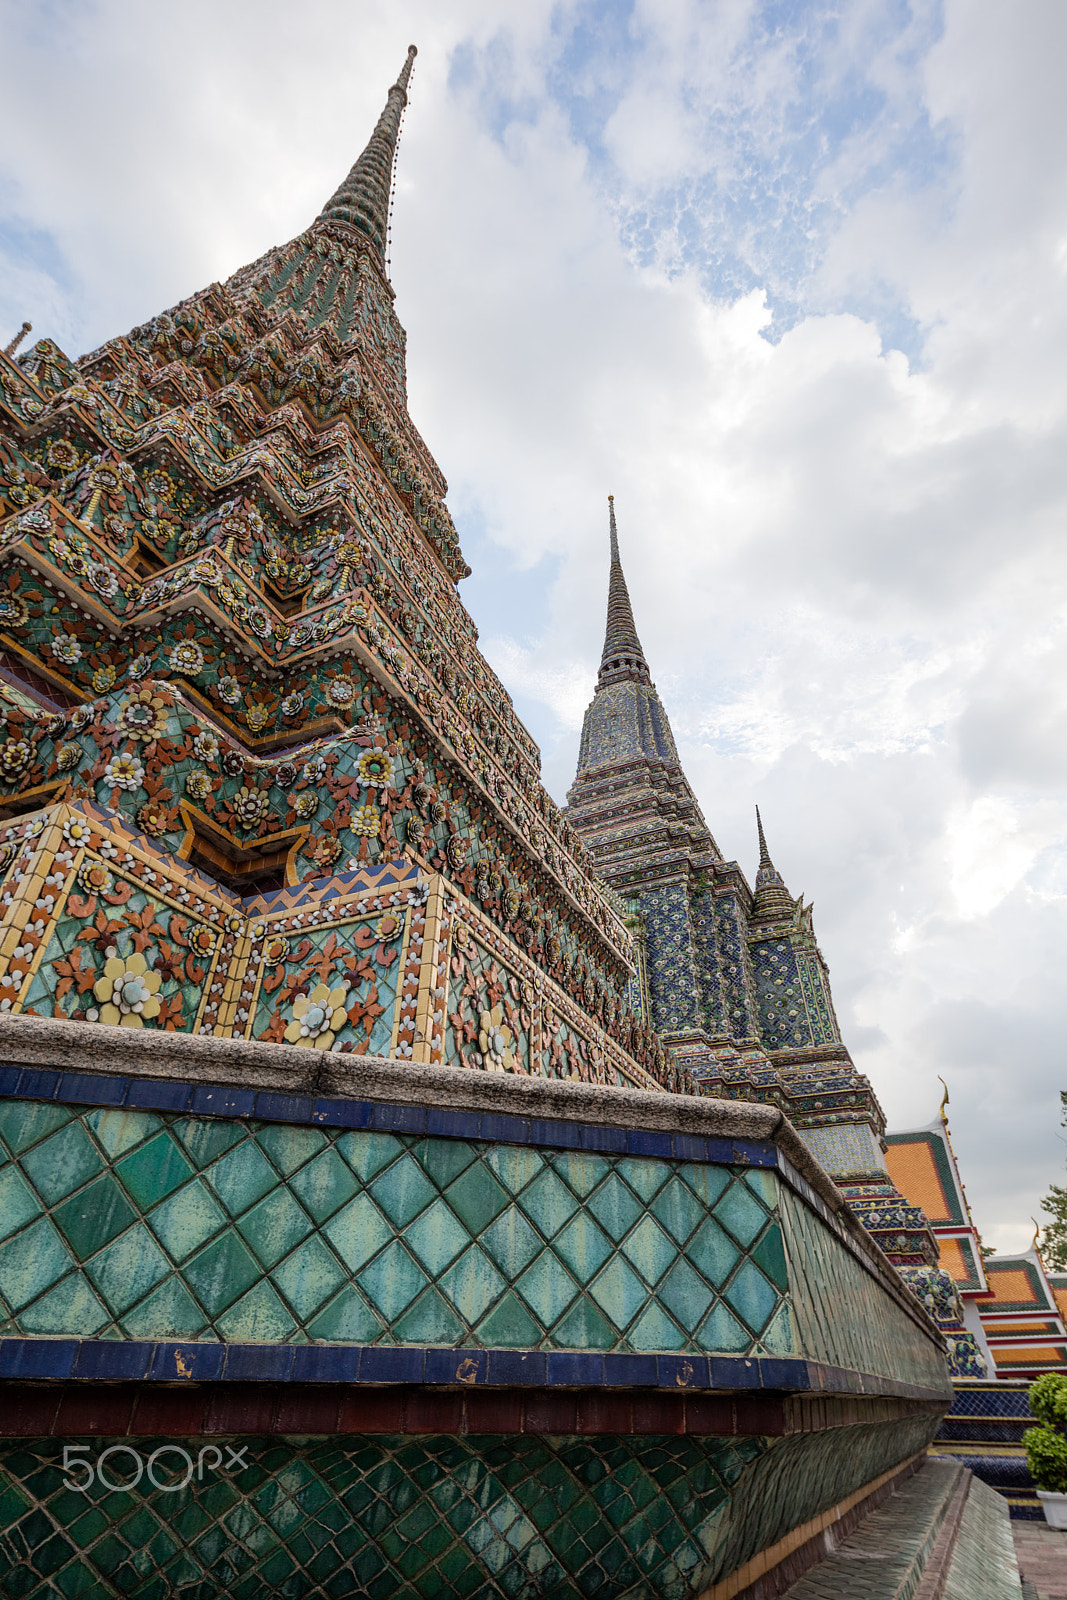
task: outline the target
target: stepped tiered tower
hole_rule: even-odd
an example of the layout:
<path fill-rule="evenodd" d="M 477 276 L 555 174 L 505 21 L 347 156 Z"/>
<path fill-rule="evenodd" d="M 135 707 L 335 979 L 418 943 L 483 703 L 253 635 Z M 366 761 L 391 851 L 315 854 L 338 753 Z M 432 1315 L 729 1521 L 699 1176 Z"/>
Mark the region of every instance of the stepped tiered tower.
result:
<path fill-rule="evenodd" d="M 658 768 L 647 816 L 667 839 L 662 921 L 691 914 L 724 963 L 714 994 L 679 938 L 677 1000 L 664 973 L 658 878 L 645 897 L 646 938 L 613 888 L 541 785 L 538 752 L 485 659 L 456 587 L 466 570 L 438 469 L 407 413 L 404 345 L 384 262 L 391 174 L 413 49 L 366 149 L 323 212 L 297 238 L 75 363 L 48 341 L 0 355 L 0 1330 L 0 1569 L 18 1595 L 285 1597 L 657 1600 L 781 1590 L 921 1462 L 949 1397 L 944 1340 L 777 1107 L 713 1099 L 683 1061 L 786 1081 L 759 1043 L 761 966 L 747 968 L 749 928 L 808 973 L 827 1078 L 861 1092 L 839 1046 L 809 926 L 767 879 L 762 923 L 738 870 L 722 862 L 688 792 L 638 647 L 606 668 L 623 738 L 659 739 L 684 838 L 661 831 Z M 874 1137 L 852 1101 L 841 1134 Z M 794 1018 L 767 1000 L 764 1012 L 792 1040 Z"/>

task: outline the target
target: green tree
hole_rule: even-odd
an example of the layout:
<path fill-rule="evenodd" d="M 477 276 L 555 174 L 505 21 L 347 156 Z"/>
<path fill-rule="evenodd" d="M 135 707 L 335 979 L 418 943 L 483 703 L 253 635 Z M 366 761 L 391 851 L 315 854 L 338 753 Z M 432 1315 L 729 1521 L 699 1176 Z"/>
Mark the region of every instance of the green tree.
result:
<path fill-rule="evenodd" d="M 1057 1271 L 1067 1271 L 1067 1187 L 1052 1185 L 1041 1201 L 1042 1210 L 1053 1217 L 1053 1221 L 1044 1230 L 1042 1251 L 1047 1267 Z M 1067 1128 L 1067 1091 L 1061 1091 L 1062 1119 L 1063 1125 Z"/>

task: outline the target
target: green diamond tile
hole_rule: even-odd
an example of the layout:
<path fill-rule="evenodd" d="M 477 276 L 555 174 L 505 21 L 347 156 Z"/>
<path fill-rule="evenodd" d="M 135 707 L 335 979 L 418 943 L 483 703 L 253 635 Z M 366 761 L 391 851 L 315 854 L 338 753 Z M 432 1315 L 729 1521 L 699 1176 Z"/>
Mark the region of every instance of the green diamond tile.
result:
<path fill-rule="evenodd" d="M 674 1351 L 683 1348 L 686 1342 L 685 1335 L 677 1325 L 657 1303 L 653 1302 L 641 1315 L 630 1329 L 626 1338 L 636 1351 Z"/>
<path fill-rule="evenodd" d="M 763 1334 L 762 1342 L 768 1352 L 775 1355 L 796 1354 L 797 1347 L 791 1311 L 788 1304 L 782 1304 Z"/>
<path fill-rule="evenodd" d="M 108 1243 L 134 1222 L 137 1214 L 112 1176 L 107 1173 L 56 1208 L 52 1218 L 79 1259 L 83 1260 Z"/>
<path fill-rule="evenodd" d="M 366 1132 L 349 1132 L 339 1137 L 335 1147 L 366 1184 L 387 1165 L 401 1154 L 406 1147 L 400 1140 L 392 1135 Z"/>
<path fill-rule="evenodd" d="M 248 1140 L 231 1150 L 204 1172 L 205 1179 L 232 1216 L 239 1216 L 279 1184 L 278 1175 L 254 1142 Z"/>
<path fill-rule="evenodd" d="M 7 1100 L 0 1102 L 0 1136 L 13 1154 L 17 1155 L 72 1120 L 73 1114 L 64 1107 L 41 1102 Z"/>
<path fill-rule="evenodd" d="M 244 1215 L 238 1225 L 238 1231 L 264 1266 L 271 1267 L 291 1250 L 312 1231 L 312 1223 L 294 1197 L 284 1188 L 280 1187 L 271 1193 Z"/>
<path fill-rule="evenodd" d="M 444 1189 L 476 1160 L 478 1153 L 474 1147 L 462 1140 L 439 1139 L 426 1139 L 411 1149 L 413 1156 L 439 1189 Z"/>
<path fill-rule="evenodd" d="M 482 1318 L 489 1307 L 505 1289 L 506 1283 L 488 1258 L 477 1245 L 472 1245 L 469 1249 L 442 1278 L 439 1286 L 471 1327 Z"/>
<path fill-rule="evenodd" d="M 509 1280 L 514 1280 L 542 1249 L 542 1240 L 515 1205 L 511 1205 L 485 1230 L 480 1241 L 482 1247 Z"/>
<path fill-rule="evenodd" d="M 713 1308 L 698 1330 L 695 1341 L 701 1350 L 733 1354 L 747 1351 L 752 1344 L 752 1336 L 733 1315 L 725 1305 L 719 1302 Z"/>
<path fill-rule="evenodd" d="M 383 1325 L 354 1285 L 348 1284 L 340 1292 L 307 1327 L 307 1332 L 313 1339 L 330 1343 L 351 1343 L 362 1344 L 374 1342 L 383 1332 Z"/>
<path fill-rule="evenodd" d="M 277 1124 L 272 1124 L 258 1129 L 255 1135 L 256 1141 L 283 1175 L 289 1177 L 302 1166 L 325 1148 L 329 1142 L 325 1134 L 317 1129 Z"/>
<path fill-rule="evenodd" d="M 267 1343 L 284 1341 L 295 1329 L 295 1322 L 271 1285 L 264 1280 L 255 1285 L 222 1316 L 218 1320 L 219 1331 L 229 1342 L 262 1342 Z"/>
<path fill-rule="evenodd" d="M 708 1218 L 687 1246 L 686 1257 L 715 1288 L 721 1288 L 738 1260 L 740 1253 L 735 1245 L 712 1218 Z"/>
<path fill-rule="evenodd" d="M 508 1292 L 476 1329 L 476 1337 L 481 1344 L 488 1348 L 530 1349 L 536 1347 L 543 1337 L 543 1332 L 514 1293 Z"/>
<path fill-rule="evenodd" d="M 478 1236 L 508 1205 L 508 1194 L 484 1164 L 480 1163 L 472 1166 L 447 1188 L 444 1195 L 453 1210 L 472 1236 Z"/>
<path fill-rule="evenodd" d="M 428 1282 L 426 1275 L 397 1239 L 357 1276 L 359 1284 L 370 1304 L 391 1324 L 407 1307 Z"/>
<path fill-rule="evenodd" d="M 617 1343 L 618 1334 L 592 1302 L 583 1294 L 552 1330 L 551 1342 L 557 1348 L 571 1350 L 609 1350 Z"/>
<path fill-rule="evenodd" d="M 405 1241 L 432 1278 L 437 1278 L 471 1241 L 467 1230 L 454 1215 L 444 1200 L 439 1199 L 410 1226 L 405 1235 Z"/>
<path fill-rule="evenodd" d="M 121 1315 L 150 1292 L 170 1270 L 169 1263 L 145 1226 L 140 1223 L 130 1229 L 93 1257 L 86 1270 L 95 1287 L 116 1315 Z"/>
<path fill-rule="evenodd" d="M 146 1221 L 174 1262 L 180 1263 L 227 1224 L 225 1214 L 202 1180 L 198 1177 L 149 1213 Z"/>
<path fill-rule="evenodd" d="M 324 1226 L 323 1231 L 350 1271 L 355 1273 L 393 1236 L 393 1232 L 367 1194 L 360 1194 Z"/>
<path fill-rule="evenodd" d="M 747 1248 L 763 1228 L 767 1219 L 766 1213 L 745 1184 L 741 1181 L 735 1182 L 714 1208 L 714 1216 L 743 1248 Z"/>
<path fill-rule="evenodd" d="M 609 1163 L 598 1155 L 566 1153 L 555 1153 L 551 1158 L 551 1165 L 577 1195 L 584 1200 L 602 1181 L 610 1170 Z"/>
<path fill-rule="evenodd" d="M 683 1257 L 676 1261 L 657 1291 L 656 1298 L 664 1304 L 675 1319 L 688 1333 L 692 1333 L 705 1315 L 714 1298 L 714 1294 Z"/>
<path fill-rule="evenodd" d="M 518 1202 L 526 1216 L 546 1238 L 552 1238 L 571 1218 L 579 1208 L 578 1202 L 569 1189 L 551 1169 L 547 1169 L 521 1193 Z"/>
<path fill-rule="evenodd" d="M 261 1276 L 262 1270 L 234 1231 L 227 1231 L 191 1259 L 184 1268 L 184 1276 L 198 1299 L 210 1316 L 215 1317 L 230 1305 Z"/>
<path fill-rule="evenodd" d="M 80 1122 L 73 1122 L 27 1152 L 21 1157 L 21 1166 L 45 1204 L 51 1206 L 88 1181 L 103 1169 L 104 1160 Z"/>
<path fill-rule="evenodd" d="M 652 1213 L 678 1244 L 683 1244 L 705 1216 L 705 1208 L 679 1178 L 673 1177 L 657 1194 L 651 1206 Z"/>
<path fill-rule="evenodd" d="M 537 1317 L 543 1329 L 548 1330 L 569 1306 L 578 1292 L 578 1285 L 552 1251 L 546 1250 L 519 1279 L 514 1287 Z"/>
<path fill-rule="evenodd" d="M 645 1158 L 629 1157 L 617 1162 L 617 1170 L 639 1197 L 648 1203 L 668 1179 L 671 1175 L 671 1168 L 662 1162 Z"/>
<path fill-rule="evenodd" d="M 646 1214 L 626 1238 L 621 1247 L 624 1254 L 649 1286 L 655 1285 L 678 1255 L 677 1248 L 651 1216 Z"/>
<path fill-rule="evenodd" d="M 274 1284 L 302 1322 L 317 1312 L 346 1279 L 346 1273 L 334 1255 L 318 1236 L 313 1235 L 274 1270 L 271 1276 Z"/>
<path fill-rule="evenodd" d="M 42 1217 L 0 1248 L 0 1290 L 10 1307 L 16 1312 L 51 1286 L 74 1264 L 58 1232 L 48 1219 Z"/>
<path fill-rule="evenodd" d="M 724 1297 L 734 1311 L 755 1334 L 760 1333 L 778 1302 L 778 1296 L 774 1288 L 751 1261 L 743 1261 L 724 1291 Z"/>
<path fill-rule="evenodd" d="M 162 1284 L 122 1319 L 123 1332 L 131 1339 L 168 1338 L 192 1339 L 198 1336 L 206 1326 L 205 1314 L 192 1298 L 184 1284 L 175 1276 Z"/>
<path fill-rule="evenodd" d="M 142 1211 L 146 1211 L 193 1176 L 194 1168 L 167 1132 L 161 1132 L 139 1148 L 119 1161 L 115 1169 L 125 1189 Z"/>
<path fill-rule="evenodd" d="M 517 1194 L 545 1168 L 545 1161 L 538 1151 L 529 1147 L 500 1146 L 487 1152 L 484 1158 L 486 1164 L 512 1195 Z"/>
<path fill-rule="evenodd" d="M 581 1212 L 565 1227 L 555 1240 L 553 1247 L 581 1284 L 585 1285 L 603 1265 L 612 1252 L 612 1243 L 588 1213 Z"/>
<path fill-rule="evenodd" d="M 648 1298 L 648 1291 L 638 1277 L 620 1256 L 615 1256 L 593 1282 L 590 1287 L 590 1292 L 614 1325 L 620 1330 L 625 1328 Z"/>
<path fill-rule="evenodd" d="M 93 1337 L 111 1320 L 110 1315 L 81 1273 L 71 1273 L 55 1287 L 23 1312 L 19 1320 L 24 1334 L 43 1336 L 65 1334 L 80 1337 Z"/>
<path fill-rule="evenodd" d="M 162 1126 L 161 1119 L 155 1114 L 118 1108 L 99 1108 L 86 1113 L 85 1122 L 110 1158 L 114 1160 L 146 1140 Z"/>
<path fill-rule="evenodd" d="M 12 1166 L 0 1174 L 0 1239 L 5 1239 L 41 1212 L 41 1203 L 17 1169 Z"/>
<path fill-rule="evenodd" d="M 291 1188 L 318 1223 L 322 1223 L 350 1199 L 359 1190 L 359 1183 L 348 1164 L 330 1146 L 290 1179 Z"/>
<path fill-rule="evenodd" d="M 721 1196 L 732 1180 L 730 1169 L 701 1163 L 685 1163 L 678 1170 L 678 1175 L 690 1187 L 697 1198 L 706 1209 L 710 1209 Z"/>
<path fill-rule="evenodd" d="M 751 1252 L 751 1257 L 778 1288 L 784 1293 L 788 1287 L 788 1271 L 784 1250 L 781 1230 L 778 1224 L 772 1224 Z"/>
<path fill-rule="evenodd" d="M 203 1168 L 247 1136 L 248 1126 L 219 1118 L 180 1118 L 171 1125 L 171 1129 L 197 1167 Z"/>
<path fill-rule="evenodd" d="M 424 1292 L 394 1326 L 393 1332 L 398 1341 L 405 1344 L 452 1345 L 464 1338 L 466 1328 L 438 1291 L 431 1287 Z"/>
<path fill-rule="evenodd" d="M 435 1199 L 437 1191 L 410 1154 L 405 1154 L 371 1184 L 370 1191 L 385 1216 L 398 1229 L 403 1228 Z"/>
<path fill-rule="evenodd" d="M 750 1168 L 741 1173 L 743 1180 L 769 1211 L 773 1210 L 777 1202 L 777 1178 L 775 1172 L 764 1169 Z"/>
<path fill-rule="evenodd" d="M 641 1214 L 644 1208 L 620 1177 L 612 1172 L 587 1202 L 590 1210 L 616 1243 L 622 1238 Z"/>

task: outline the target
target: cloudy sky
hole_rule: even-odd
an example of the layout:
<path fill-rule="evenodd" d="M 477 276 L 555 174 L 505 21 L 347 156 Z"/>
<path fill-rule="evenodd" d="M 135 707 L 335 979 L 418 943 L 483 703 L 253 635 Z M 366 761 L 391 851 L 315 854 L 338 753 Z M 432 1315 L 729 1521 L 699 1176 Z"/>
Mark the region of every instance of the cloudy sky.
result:
<path fill-rule="evenodd" d="M 563 800 L 599 656 L 606 580 L 606 493 L 613 490 L 639 629 L 692 782 L 723 852 L 755 871 L 754 802 L 789 887 L 811 898 L 846 1038 L 897 1129 L 932 1121 L 947 1078 L 956 1148 L 980 1231 L 1003 1250 L 1028 1243 L 1039 1197 L 1065 1166 L 1058 1122 L 1067 1032 L 1067 297 L 1067 8 L 1043 0 L 899 0 L 506 0 L 302 0 L 0 0 L 6 138 L 0 156 L 0 336 L 26 318 L 76 355 L 301 231 L 362 147 L 411 39 L 420 47 L 401 149 L 391 257 L 398 312 L 408 331 L 411 411 L 451 482 L 450 505 L 475 574 L 462 588 L 488 653 L 542 745 L 547 786 Z"/>

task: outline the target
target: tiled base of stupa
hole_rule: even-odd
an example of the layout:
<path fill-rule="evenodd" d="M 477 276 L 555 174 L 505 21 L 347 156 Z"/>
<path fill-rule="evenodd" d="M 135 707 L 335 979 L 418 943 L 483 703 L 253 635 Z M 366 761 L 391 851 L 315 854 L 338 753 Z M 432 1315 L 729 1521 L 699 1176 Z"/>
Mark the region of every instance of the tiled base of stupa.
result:
<path fill-rule="evenodd" d="M 770 1108 L 228 1041 L 10 1016 L 0 1024 L 0 1293 L 3 1297 L 1 1560 L 10 1594 L 207 1600 L 207 1596 L 696 1596 L 747 1571 L 830 1508 L 862 1498 L 925 1448 L 950 1397 L 940 1337 L 779 1113 Z"/>

